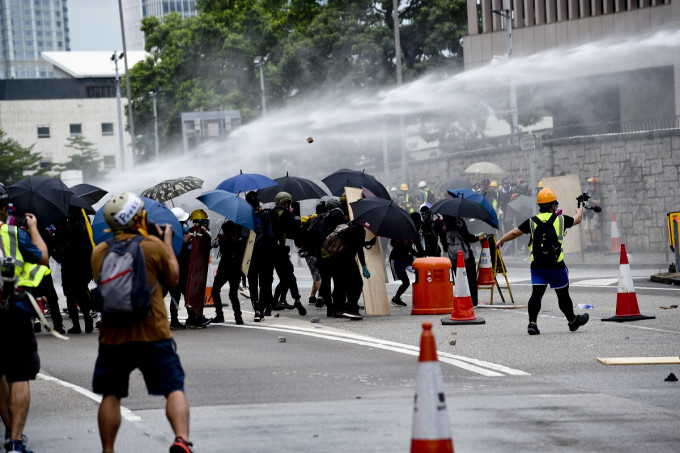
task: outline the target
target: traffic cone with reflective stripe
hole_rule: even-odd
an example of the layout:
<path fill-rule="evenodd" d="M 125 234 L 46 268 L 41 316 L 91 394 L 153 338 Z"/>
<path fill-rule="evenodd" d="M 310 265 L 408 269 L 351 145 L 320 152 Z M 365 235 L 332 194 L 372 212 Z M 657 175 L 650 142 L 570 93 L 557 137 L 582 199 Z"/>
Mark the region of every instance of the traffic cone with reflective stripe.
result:
<path fill-rule="evenodd" d="M 470 290 L 468 285 L 467 274 L 462 250 L 459 250 L 457 262 L 457 269 L 454 281 L 454 301 L 453 312 L 450 318 L 441 318 L 442 325 L 477 324 L 485 324 L 485 319 L 475 317 Z"/>
<path fill-rule="evenodd" d="M 611 253 L 616 253 L 620 251 L 621 245 L 621 239 L 619 230 L 617 225 L 615 216 L 612 211 L 611 218 Z"/>
<path fill-rule="evenodd" d="M 211 257 L 209 257 L 208 272 L 206 281 L 205 298 L 205 306 L 211 307 L 215 305 L 212 298 L 212 290 L 213 286 L 214 278 L 216 274 L 216 268 L 213 266 Z"/>
<path fill-rule="evenodd" d="M 453 445 L 440 364 L 437 358 L 436 345 L 432 331 L 432 323 L 423 323 L 423 331 L 421 336 L 419 361 L 414 406 L 411 445 L 410 453 L 454 453 Z"/>
<path fill-rule="evenodd" d="M 644 316 L 640 314 L 628 258 L 626 253 L 625 244 L 621 244 L 620 251 L 620 258 L 619 279 L 617 295 L 617 304 L 615 316 L 610 318 L 602 319 L 602 321 L 609 321 L 620 322 L 650 319 L 654 319 L 654 316 Z"/>
<path fill-rule="evenodd" d="M 490 286 L 494 287 L 496 283 L 495 281 L 491 264 L 491 257 L 488 238 L 481 239 L 482 253 L 481 251 L 477 280 L 478 287 L 482 286 L 486 287 Z"/>

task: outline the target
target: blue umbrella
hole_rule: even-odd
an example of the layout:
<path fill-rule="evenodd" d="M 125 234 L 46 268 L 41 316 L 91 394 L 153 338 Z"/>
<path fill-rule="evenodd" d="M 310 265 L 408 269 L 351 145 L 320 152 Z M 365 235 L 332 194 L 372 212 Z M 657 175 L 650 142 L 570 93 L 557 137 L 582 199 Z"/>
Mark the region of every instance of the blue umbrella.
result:
<path fill-rule="evenodd" d="M 257 190 L 278 185 L 278 183 L 264 175 L 252 173 L 244 174 L 241 170 L 239 174 L 229 178 L 221 182 L 216 188 L 217 189 L 229 192 L 236 194 L 253 190 Z"/>
<path fill-rule="evenodd" d="M 493 219 L 483 221 L 495 228 L 498 228 L 498 219 L 496 211 L 490 201 L 486 199 L 483 195 L 472 190 L 463 188 L 451 189 L 447 191 L 453 198 L 463 198 L 481 205 L 487 210 Z"/>
<path fill-rule="evenodd" d="M 158 202 L 145 197 L 141 197 L 144 203 L 144 207 L 147 212 L 147 218 L 152 222 L 159 225 L 168 224 L 171 226 L 173 232 L 172 245 L 176 255 L 179 255 L 183 242 L 183 235 L 182 226 L 170 209 Z M 112 237 L 112 232 L 108 231 L 109 228 L 104 219 L 103 211 L 105 207 L 101 207 L 96 213 L 92 223 L 93 239 L 96 245 Z"/>
<path fill-rule="evenodd" d="M 235 223 L 254 230 L 253 209 L 244 199 L 233 193 L 224 190 L 216 189 L 204 193 L 197 197 L 205 206 L 209 209 L 222 215 Z"/>

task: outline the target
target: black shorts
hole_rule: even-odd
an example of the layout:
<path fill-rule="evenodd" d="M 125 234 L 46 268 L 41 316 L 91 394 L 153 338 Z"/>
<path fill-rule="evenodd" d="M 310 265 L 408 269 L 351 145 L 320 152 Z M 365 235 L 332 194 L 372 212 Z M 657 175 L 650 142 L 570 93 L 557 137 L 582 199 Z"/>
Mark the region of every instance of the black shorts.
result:
<path fill-rule="evenodd" d="M 175 391 L 184 389 L 184 379 L 185 375 L 176 351 L 176 345 L 173 339 L 154 342 L 131 342 L 115 345 L 99 344 L 99 353 L 95 366 L 93 380 L 93 392 L 104 395 L 113 395 L 122 398 L 128 396 L 129 382 L 129 375 L 133 370 L 138 368 L 143 374 L 147 389 L 149 394 L 166 396 Z"/>
<path fill-rule="evenodd" d="M 40 369 L 40 361 L 37 348 L 37 343 L 31 318 L 22 311 L 15 311 L 15 309 L 9 309 L 0 313 L 0 369 L 0 375 L 4 375 L 8 382 L 21 382 L 35 379 Z"/>

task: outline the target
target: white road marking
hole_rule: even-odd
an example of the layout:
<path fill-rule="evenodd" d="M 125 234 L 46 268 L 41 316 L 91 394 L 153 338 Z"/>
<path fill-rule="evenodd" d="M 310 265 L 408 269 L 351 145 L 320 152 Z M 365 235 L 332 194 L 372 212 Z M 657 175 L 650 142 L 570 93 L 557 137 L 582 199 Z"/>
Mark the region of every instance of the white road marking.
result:
<path fill-rule="evenodd" d="M 250 325 L 239 326 L 245 328 L 295 333 L 308 336 L 373 347 L 413 356 L 418 356 L 420 351 L 418 346 L 409 345 L 346 332 L 330 331 L 300 327 L 279 325 L 260 326 Z M 456 355 L 441 351 L 437 351 L 440 362 L 449 364 L 459 368 L 489 377 L 505 376 L 503 373 L 510 375 L 530 375 L 528 373 L 501 365 L 476 359 Z"/>
<path fill-rule="evenodd" d="M 37 377 L 44 380 L 56 383 L 64 387 L 69 388 L 83 395 L 99 404 L 102 400 L 102 397 L 84 388 L 79 386 L 43 373 L 39 373 Z M 121 416 L 126 420 L 130 422 L 137 422 L 141 421 L 141 417 L 135 414 L 129 409 L 121 405 Z"/>

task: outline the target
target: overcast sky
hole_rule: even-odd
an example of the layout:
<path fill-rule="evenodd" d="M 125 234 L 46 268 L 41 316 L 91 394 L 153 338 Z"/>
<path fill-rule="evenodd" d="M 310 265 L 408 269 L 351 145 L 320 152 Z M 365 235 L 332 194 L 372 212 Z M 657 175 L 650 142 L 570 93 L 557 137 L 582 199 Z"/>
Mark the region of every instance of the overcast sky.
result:
<path fill-rule="evenodd" d="M 118 0 L 67 0 L 71 50 L 76 51 L 111 51 L 115 50 L 122 51 L 122 44 L 118 4 Z"/>

